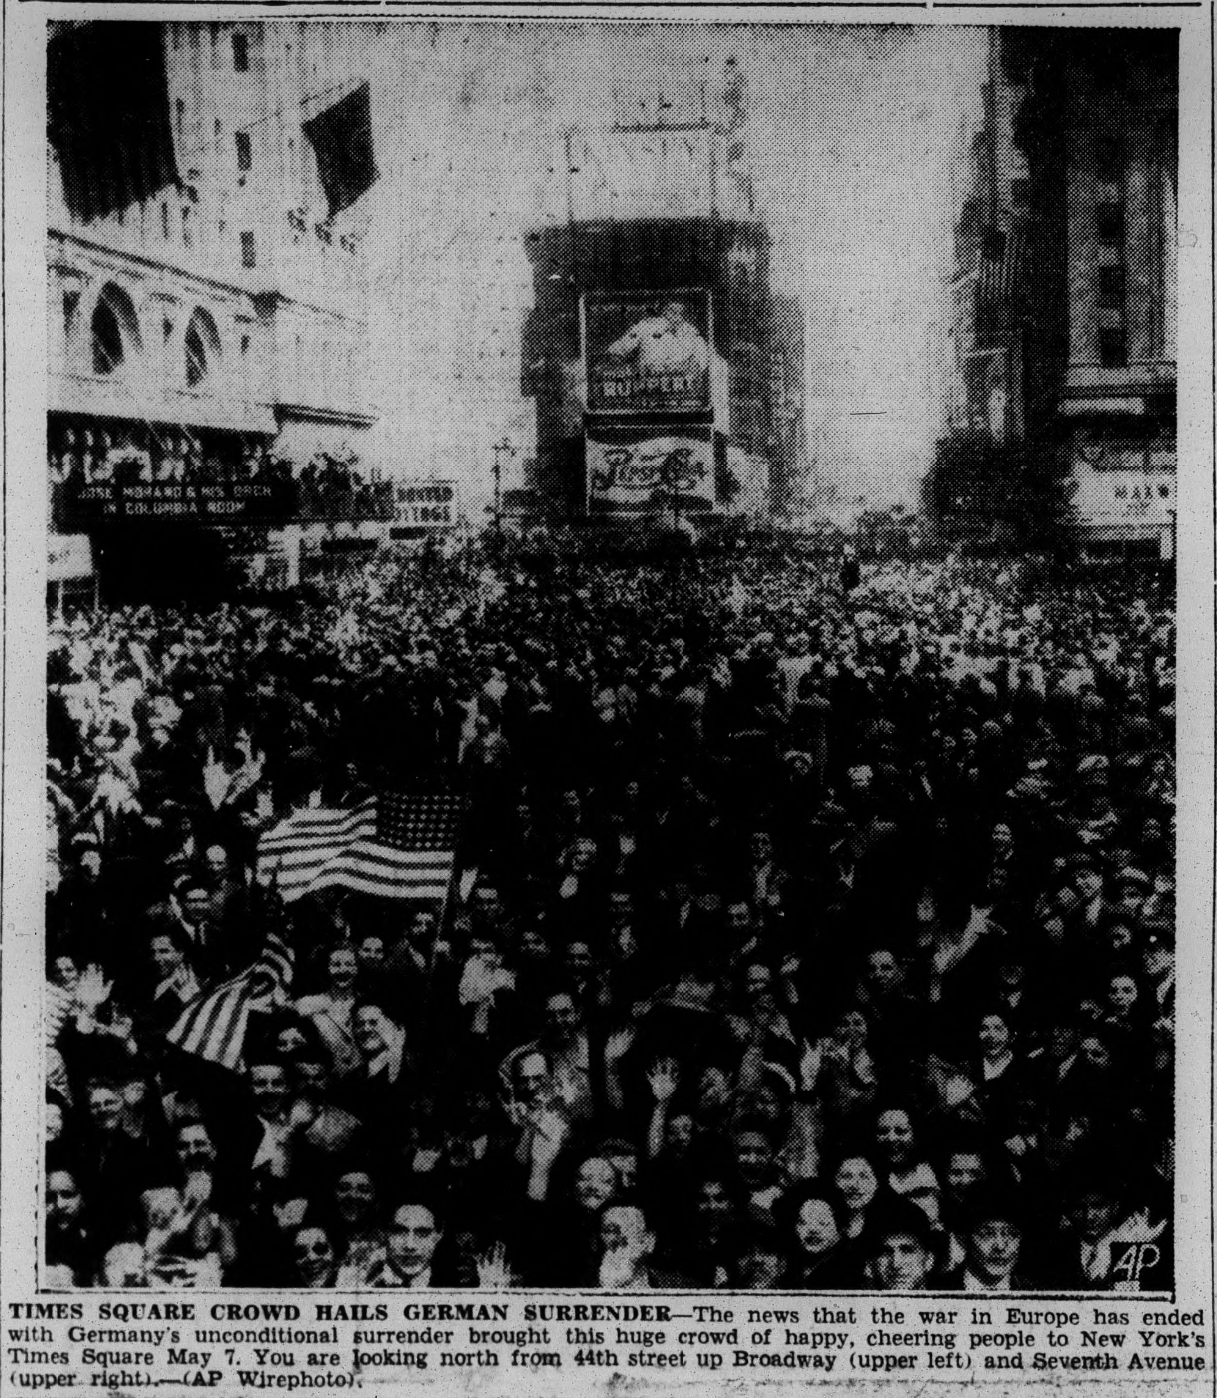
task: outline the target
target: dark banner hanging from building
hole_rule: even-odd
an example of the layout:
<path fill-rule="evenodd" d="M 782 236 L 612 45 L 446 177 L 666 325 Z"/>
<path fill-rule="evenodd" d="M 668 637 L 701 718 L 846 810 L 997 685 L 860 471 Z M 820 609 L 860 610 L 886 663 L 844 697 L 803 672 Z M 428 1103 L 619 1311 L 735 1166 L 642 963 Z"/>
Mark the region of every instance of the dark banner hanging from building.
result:
<path fill-rule="evenodd" d="M 171 126 L 163 26 L 157 22 L 107 21 L 56 26 L 48 47 L 47 99 L 48 137 L 62 168 L 64 197 L 73 216 L 86 222 L 112 214 L 179 181 Z"/>
<path fill-rule="evenodd" d="M 304 123 L 302 129 L 315 151 L 319 178 L 326 195 L 331 218 L 357 201 L 378 179 L 379 173 L 375 162 L 369 84 L 363 83 L 348 95 Z"/>
<path fill-rule="evenodd" d="M 710 367 L 712 336 L 710 298 L 706 289 L 586 294 L 582 304 L 588 414 L 619 416 L 699 416 L 708 418 L 711 413 Z"/>

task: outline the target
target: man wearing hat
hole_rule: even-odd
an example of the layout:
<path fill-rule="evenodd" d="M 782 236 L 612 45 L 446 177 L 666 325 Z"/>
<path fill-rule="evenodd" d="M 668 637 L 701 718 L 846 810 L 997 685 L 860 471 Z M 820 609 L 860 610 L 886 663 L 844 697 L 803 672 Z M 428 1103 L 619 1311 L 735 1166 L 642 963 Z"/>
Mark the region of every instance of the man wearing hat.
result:
<path fill-rule="evenodd" d="M 965 1254 L 963 1262 L 943 1275 L 941 1284 L 945 1289 L 969 1292 L 1016 1291 L 1034 1289 L 1019 1267 L 1024 1228 L 1021 1211 L 1011 1191 L 981 1182 L 969 1190 L 964 1200 L 961 1230 Z"/>
<path fill-rule="evenodd" d="M 874 1209 L 862 1236 L 862 1249 L 867 1280 L 878 1290 L 905 1291 L 927 1289 L 933 1284 L 931 1279 L 937 1264 L 942 1237 L 932 1226 L 925 1211 L 915 1203 L 903 1198 L 895 1198 Z"/>

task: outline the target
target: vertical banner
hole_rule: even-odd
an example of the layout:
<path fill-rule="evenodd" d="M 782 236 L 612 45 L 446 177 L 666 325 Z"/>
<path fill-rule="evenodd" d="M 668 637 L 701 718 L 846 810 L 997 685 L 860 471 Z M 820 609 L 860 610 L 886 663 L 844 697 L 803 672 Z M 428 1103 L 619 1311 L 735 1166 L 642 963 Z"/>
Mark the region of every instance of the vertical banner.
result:
<path fill-rule="evenodd" d="M 587 499 L 589 512 L 604 514 L 635 513 L 665 509 L 712 510 L 715 500 L 712 430 L 708 427 L 678 427 L 641 423 L 630 427 L 605 425 L 588 428 L 586 442 Z"/>

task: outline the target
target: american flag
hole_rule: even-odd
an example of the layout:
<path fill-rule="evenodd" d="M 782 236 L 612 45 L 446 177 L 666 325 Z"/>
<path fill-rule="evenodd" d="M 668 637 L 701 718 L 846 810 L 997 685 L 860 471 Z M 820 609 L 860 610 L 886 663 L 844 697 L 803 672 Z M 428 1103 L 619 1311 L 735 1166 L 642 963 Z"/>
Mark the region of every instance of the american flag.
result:
<path fill-rule="evenodd" d="M 460 812 L 460 798 L 448 792 L 417 794 L 380 794 L 349 810 L 317 808 L 298 810 L 263 835 L 259 843 L 258 876 L 262 882 L 276 882 L 280 894 L 287 902 L 334 885 L 377 896 L 421 900 L 444 900 L 453 871 Z"/>
<path fill-rule="evenodd" d="M 235 1071 L 243 1068 L 243 1053 L 249 1015 L 252 1011 L 270 1009 L 276 989 L 286 992 L 291 982 L 294 958 L 292 951 L 276 931 L 268 936 L 259 960 L 237 976 L 195 997 L 185 1008 L 166 1036 L 168 1041 L 184 1051 Z"/>

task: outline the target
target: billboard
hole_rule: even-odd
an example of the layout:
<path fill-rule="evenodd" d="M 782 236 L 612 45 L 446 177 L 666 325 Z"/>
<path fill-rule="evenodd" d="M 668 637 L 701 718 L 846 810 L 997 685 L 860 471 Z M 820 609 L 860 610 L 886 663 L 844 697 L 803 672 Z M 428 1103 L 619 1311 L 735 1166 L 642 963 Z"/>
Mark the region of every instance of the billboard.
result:
<path fill-rule="evenodd" d="M 677 507 L 692 510 L 712 509 L 715 502 L 715 478 L 712 433 L 710 427 L 675 428 L 654 423 L 627 428 L 606 426 L 588 432 L 586 440 L 587 495 L 589 512 L 638 512 Z"/>
<path fill-rule="evenodd" d="M 618 417 L 657 416 L 711 417 L 712 410 L 710 375 L 712 333 L 710 295 L 706 289 L 585 294 L 582 304 L 588 414 Z"/>
<path fill-rule="evenodd" d="M 411 480 L 396 482 L 394 487 L 395 523 L 400 527 L 439 529 L 453 528 L 457 525 L 459 500 L 456 483 L 450 480 Z"/>

